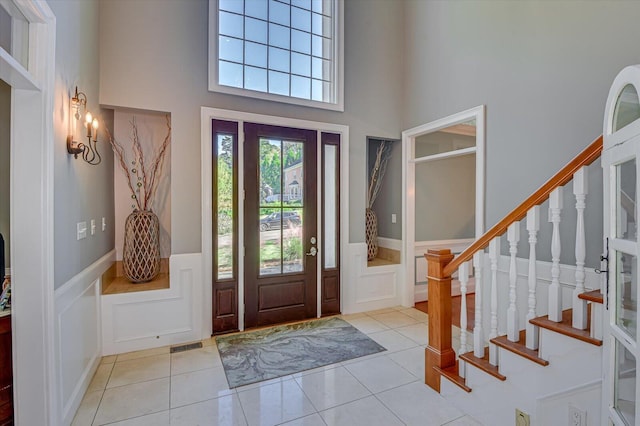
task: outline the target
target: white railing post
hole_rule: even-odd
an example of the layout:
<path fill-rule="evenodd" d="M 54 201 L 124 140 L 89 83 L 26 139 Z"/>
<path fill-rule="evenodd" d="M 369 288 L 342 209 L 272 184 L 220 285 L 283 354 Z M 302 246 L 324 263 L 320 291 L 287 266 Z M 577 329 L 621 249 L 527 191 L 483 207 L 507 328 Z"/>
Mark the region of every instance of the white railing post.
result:
<path fill-rule="evenodd" d="M 526 225 L 529 236 L 529 247 L 528 284 L 528 312 L 526 317 L 527 321 L 526 328 L 526 348 L 534 350 L 538 349 L 539 336 L 538 333 L 538 327 L 531 324 L 530 320 L 536 317 L 536 287 L 537 283 L 536 260 L 536 253 L 537 233 L 539 229 L 539 206 L 535 206 L 527 212 L 527 221 Z"/>
<path fill-rule="evenodd" d="M 508 227 L 507 236 L 509 243 L 510 260 L 509 275 L 509 299 L 510 303 L 507 312 L 507 339 L 514 342 L 519 342 L 519 315 L 517 305 L 517 276 L 516 263 L 517 247 L 520 237 L 520 233 L 519 222 L 514 222 Z"/>
<path fill-rule="evenodd" d="M 475 309 L 474 316 L 475 314 L 474 323 L 474 355 L 479 358 L 484 358 L 484 332 L 482 322 L 482 313 L 483 279 L 482 272 L 484 264 L 484 253 L 482 250 L 475 253 L 473 257 L 475 284 Z"/>
<path fill-rule="evenodd" d="M 561 217 L 561 211 L 563 207 L 563 196 L 562 187 L 558 187 L 551 192 L 549 200 L 548 221 L 553 224 L 551 251 L 552 258 L 551 279 L 551 284 L 549 288 L 548 301 L 548 316 L 551 321 L 558 322 L 562 322 L 562 291 L 559 280 L 560 270 L 560 262 L 561 246 L 559 228 Z"/>
<path fill-rule="evenodd" d="M 490 303 L 491 307 L 490 328 L 490 333 L 489 338 L 492 339 L 498 337 L 498 292 L 497 281 L 498 261 L 500 254 L 500 237 L 496 237 L 489 243 L 489 251 L 491 270 L 491 286 Z M 489 343 L 489 361 L 491 365 L 498 366 L 498 348 L 495 344 Z"/>
<path fill-rule="evenodd" d="M 461 331 L 460 338 L 460 350 L 459 355 L 468 352 L 467 341 L 467 334 L 466 330 L 467 324 L 467 303 L 466 299 L 467 291 L 467 287 L 469 279 L 469 262 L 465 262 L 460 265 L 458 273 L 460 284 L 461 301 L 460 318 L 460 327 Z"/>
<path fill-rule="evenodd" d="M 588 185 L 586 167 L 582 167 L 573 175 L 573 192 L 576 198 L 577 221 L 576 222 L 576 241 L 575 245 L 576 267 L 575 277 L 576 281 L 576 286 L 573 293 L 572 314 L 572 327 L 583 330 L 587 328 L 587 302 L 579 298 L 578 295 L 584 292 L 585 271 L 584 267 L 586 254 L 584 212 L 586 205 L 585 201 L 588 190 Z"/>

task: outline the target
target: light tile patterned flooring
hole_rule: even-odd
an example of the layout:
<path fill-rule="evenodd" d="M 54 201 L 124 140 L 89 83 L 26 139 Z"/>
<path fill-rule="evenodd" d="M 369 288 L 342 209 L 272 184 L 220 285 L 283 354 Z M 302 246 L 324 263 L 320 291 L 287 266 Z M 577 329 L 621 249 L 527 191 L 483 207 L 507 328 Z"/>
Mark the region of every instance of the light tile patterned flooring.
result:
<path fill-rule="evenodd" d="M 104 357 L 75 416 L 73 426 L 109 425 L 132 426 L 250 425 L 350 426 L 433 425 L 463 426 L 480 424 L 459 410 L 424 384 L 424 349 L 427 342 L 427 315 L 415 309 L 399 307 L 341 317 L 388 349 L 384 352 L 260 383 L 229 389 L 214 338 L 203 341 L 204 348 L 171 354 L 168 347 Z M 459 340 L 459 330 L 453 340 Z"/>

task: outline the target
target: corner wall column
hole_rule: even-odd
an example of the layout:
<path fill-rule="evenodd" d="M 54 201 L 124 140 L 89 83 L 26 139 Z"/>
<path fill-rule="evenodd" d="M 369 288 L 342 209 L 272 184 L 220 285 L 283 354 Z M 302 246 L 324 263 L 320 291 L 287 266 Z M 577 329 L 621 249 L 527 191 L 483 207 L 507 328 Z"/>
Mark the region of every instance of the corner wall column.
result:
<path fill-rule="evenodd" d="M 429 338 L 428 345 L 425 351 L 425 383 L 436 391 L 440 393 L 440 374 L 434 367 L 444 369 L 455 365 L 455 353 L 452 347 L 452 339 L 451 326 L 452 322 L 451 295 L 451 276 L 444 276 L 444 267 L 455 257 L 448 248 L 444 250 L 429 250 L 425 255 L 428 265 L 428 294 Z"/>

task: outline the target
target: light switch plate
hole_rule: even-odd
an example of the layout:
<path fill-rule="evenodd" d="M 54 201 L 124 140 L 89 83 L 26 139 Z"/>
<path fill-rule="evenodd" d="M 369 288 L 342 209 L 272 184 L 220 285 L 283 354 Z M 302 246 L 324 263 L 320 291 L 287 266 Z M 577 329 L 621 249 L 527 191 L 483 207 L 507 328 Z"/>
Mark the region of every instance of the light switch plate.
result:
<path fill-rule="evenodd" d="M 87 225 L 86 221 L 82 221 L 84 222 L 78 222 L 77 225 L 77 240 L 79 240 L 83 239 L 87 237 Z"/>
<path fill-rule="evenodd" d="M 91 225 L 91 235 L 94 235 L 96 231 L 96 223 L 94 219 L 92 219 L 90 223 Z"/>
<path fill-rule="evenodd" d="M 102 217 L 102 231 L 105 231 L 106 227 L 106 222 L 105 217 Z"/>
<path fill-rule="evenodd" d="M 397 218 L 396 214 L 392 214 L 391 217 L 391 223 L 394 224 L 397 222 Z"/>

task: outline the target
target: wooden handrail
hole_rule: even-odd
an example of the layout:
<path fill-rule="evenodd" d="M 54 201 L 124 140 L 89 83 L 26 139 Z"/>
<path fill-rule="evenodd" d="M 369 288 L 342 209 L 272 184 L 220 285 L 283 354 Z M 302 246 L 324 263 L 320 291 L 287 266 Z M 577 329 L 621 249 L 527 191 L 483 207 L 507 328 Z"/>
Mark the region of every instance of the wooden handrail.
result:
<path fill-rule="evenodd" d="M 581 167 L 589 165 L 595 161 L 601 154 L 603 146 L 603 137 L 601 135 L 585 149 L 580 153 L 556 174 L 545 183 L 529 197 L 499 222 L 446 265 L 443 272 L 443 276 L 450 276 L 459 268 L 461 264 L 471 259 L 474 253 L 487 246 L 492 239 L 505 233 L 509 225 L 523 218 L 532 207 L 542 204 L 549 196 L 552 191 L 557 188 L 564 185 L 572 180 L 573 176 Z"/>

